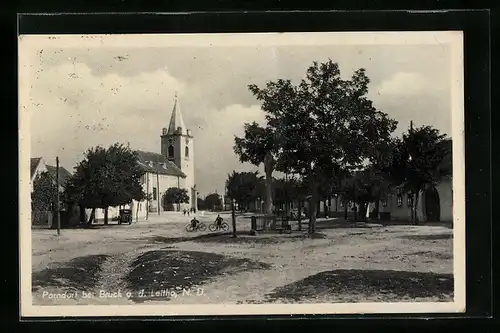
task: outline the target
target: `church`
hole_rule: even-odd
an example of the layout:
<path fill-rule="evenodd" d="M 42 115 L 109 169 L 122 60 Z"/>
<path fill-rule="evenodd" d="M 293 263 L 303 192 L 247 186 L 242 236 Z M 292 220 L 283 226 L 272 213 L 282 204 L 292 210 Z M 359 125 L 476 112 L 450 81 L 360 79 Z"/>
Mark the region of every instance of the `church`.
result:
<path fill-rule="evenodd" d="M 191 132 L 185 125 L 182 115 L 179 101 L 176 93 L 168 127 L 162 129 L 160 136 L 160 152 L 153 152 L 137 150 L 138 162 L 140 166 L 145 172 L 141 180 L 144 192 L 151 199 L 140 202 L 134 201 L 125 207 L 132 209 L 133 220 L 143 220 L 152 215 L 158 215 L 165 211 L 181 211 L 185 209 L 197 209 L 197 193 L 195 181 L 194 160 L 194 138 Z M 185 189 L 189 198 L 189 202 L 179 204 L 165 203 L 164 193 L 170 188 L 176 188 Z M 108 215 L 110 219 L 118 217 L 120 207 L 109 207 Z M 97 209 L 96 218 L 101 220 L 104 216 L 103 209 Z"/>

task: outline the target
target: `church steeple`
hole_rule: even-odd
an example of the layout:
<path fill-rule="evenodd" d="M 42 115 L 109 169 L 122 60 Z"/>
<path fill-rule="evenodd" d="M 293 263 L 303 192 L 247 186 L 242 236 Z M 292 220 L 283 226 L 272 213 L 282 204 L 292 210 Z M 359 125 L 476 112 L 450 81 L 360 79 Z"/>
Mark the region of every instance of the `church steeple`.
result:
<path fill-rule="evenodd" d="M 187 130 L 184 123 L 181 112 L 179 100 L 178 99 L 177 93 L 176 91 L 175 96 L 174 104 L 168 128 L 166 133 L 163 134 L 171 135 L 178 134 L 185 135 L 187 134 Z"/>

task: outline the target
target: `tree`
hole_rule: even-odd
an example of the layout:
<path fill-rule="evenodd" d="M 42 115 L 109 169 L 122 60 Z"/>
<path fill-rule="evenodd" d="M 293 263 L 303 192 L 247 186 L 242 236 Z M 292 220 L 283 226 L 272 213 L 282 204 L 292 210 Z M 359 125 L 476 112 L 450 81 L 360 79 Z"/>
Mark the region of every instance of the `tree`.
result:
<path fill-rule="evenodd" d="M 204 200 L 206 208 L 213 211 L 217 209 L 222 206 L 222 201 L 221 196 L 217 193 L 211 193 L 206 196 Z"/>
<path fill-rule="evenodd" d="M 108 208 L 128 204 L 134 200 L 141 201 L 145 199 L 145 194 L 142 188 L 141 179 L 144 172 L 137 162 L 137 155 L 126 146 L 116 143 L 107 149 L 100 146 L 89 149 L 85 154 L 85 158 L 75 168 L 75 173 L 68 181 L 65 187 L 65 197 L 68 201 L 77 202 L 83 206 L 88 208 L 92 208 L 92 212 L 88 222 L 90 225 L 95 217 L 95 209 L 100 208 L 104 209 L 104 223 L 108 224 Z"/>
<path fill-rule="evenodd" d="M 427 125 L 414 129 L 411 126 L 407 133 L 403 133 L 403 138 L 398 140 L 394 140 L 393 149 L 390 163 L 384 169 L 388 179 L 403 192 L 411 196 L 411 218 L 412 222 L 417 222 L 417 212 L 419 193 L 424 190 L 435 187 L 443 178 L 452 175 L 452 165 L 451 160 L 446 160 L 451 158 L 451 140 L 444 134 L 440 134 L 439 130 Z"/>
<path fill-rule="evenodd" d="M 186 189 L 174 187 L 169 187 L 163 196 L 163 205 L 164 209 L 166 209 L 171 205 L 175 203 L 179 206 L 182 203 L 189 203 L 189 197 L 188 192 Z"/>
<path fill-rule="evenodd" d="M 258 198 L 260 198 L 262 194 L 263 184 L 262 178 L 257 172 L 239 172 L 233 171 L 233 173 L 228 175 L 226 182 L 226 194 L 237 202 L 240 210 L 248 210 L 250 204 L 256 202 Z"/>
<path fill-rule="evenodd" d="M 203 210 L 207 209 L 206 205 L 205 200 L 202 200 L 204 199 L 198 197 L 197 200 L 197 204 L 198 210 Z"/>
<path fill-rule="evenodd" d="M 307 70 L 305 79 L 295 86 L 288 80 L 281 79 L 267 83 L 263 89 L 251 84 L 250 90 L 262 104 L 262 108 L 266 114 L 267 125 L 256 139 L 245 141 L 247 158 L 239 159 L 243 161 L 256 156 L 262 157 L 264 151 L 271 151 L 276 162 L 277 171 L 285 169 L 292 174 L 297 174 L 308 180 L 311 195 L 309 204 L 310 210 L 309 233 L 315 233 L 316 213 L 320 185 L 324 179 L 334 179 L 348 171 L 359 167 L 364 161 L 378 158 L 378 148 L 389 143 L 391 134 L 396 128 L 397 122 L 391 119 L 384 113 L 375 109 L 372 102 L 367 97 L 369 80 L 364 69 L 358 69 L 348 81 L 341 78 L 338 64 L 330 60 L 325 63 L 314 62 Z M 256 144 L 263 141 L 268 146 Z M 256 151 L 260 154 L 250 154 Z"/>
<path fill-rule="evenodd" d="M 48 172 L 43 172 L 37 176 L 34 180 L 33 185 L 33 191 L 31 194 L 31 201 L 32 211 L 34 214 L 36 220 L 40 213 L 46 214 L 44 213 L 53 209 L 53 207 L 57 201 L 57 188 L 53 178 Z"/>
<path fill-rule="evenodd" d="M 343 181 L 343 191 L 345 200 L 351 201 L 359 206 L 359 210 L 355 217 L 356 221 L 359 216 L 363 222 L 366 217 L 367 204 L 379 202 L 384 195 L 388 194 L 390 187 L 383 174 L 372 166 L 370 166 L 363 170 L 355 172 L 353 175 Z"/>
<path fill-rule="evenodd" d="M 246 123 L 244 129 L 245 134 L 243 138 L 235 137 L 234 151 L 238 156 L 241 163 L 248 162 L 259 167 L 260 164 L 264 164 L 265 174 L 265 185 L 266 190 L 265 199 L 265 212 L 268 214 L 272 214 L 273 209 L 272 194 L 272 176 L 275 165 L 275 160 L 273 156 L 274 142 L 274 135 L 271 127 L 262 127 L 255 122 L 251 123 Z"/>

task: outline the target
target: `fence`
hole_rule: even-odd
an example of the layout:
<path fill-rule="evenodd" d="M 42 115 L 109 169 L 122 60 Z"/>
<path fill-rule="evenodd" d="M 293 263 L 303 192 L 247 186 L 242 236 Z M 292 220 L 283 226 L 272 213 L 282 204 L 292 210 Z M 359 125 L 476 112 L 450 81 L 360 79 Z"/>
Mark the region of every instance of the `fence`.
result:
<path fill-rule="evenodd" d="M 288 219 L 285 217 L 279 217 L 272 215 L 268 215 L 264 216 L 251 216 L 251 229 L 255 231 L 261 231 L 259 232 L 268 231 L 280 231 L 285 230 L 289 231 L 291 228 Z"/>

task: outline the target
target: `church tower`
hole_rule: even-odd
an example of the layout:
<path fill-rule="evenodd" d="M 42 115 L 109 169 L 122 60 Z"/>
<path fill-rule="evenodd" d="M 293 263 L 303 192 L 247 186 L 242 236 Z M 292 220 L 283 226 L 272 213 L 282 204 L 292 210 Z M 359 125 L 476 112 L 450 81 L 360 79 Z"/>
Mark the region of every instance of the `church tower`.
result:
<path fill-rule="evenodd" d="M 176 93 L 172 112 L 168 128 L 163 128 L 161 138 L 161 152 L 167 159 L 171 161 L 186 175 L 185 179 L 180 181 L 182 187 L 186 189 L 190 198 L 190 202 L 189 203 L 191 208 L 197 208 L 197 198 L 195 186 L 194 169 L 194 138 L 191 134 L 190 130 L 186 128 L 181 112 L 179 101 Z"/>

